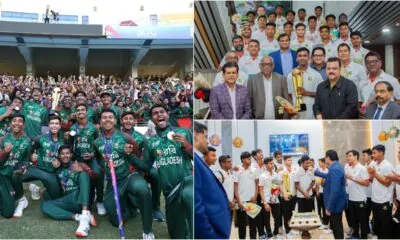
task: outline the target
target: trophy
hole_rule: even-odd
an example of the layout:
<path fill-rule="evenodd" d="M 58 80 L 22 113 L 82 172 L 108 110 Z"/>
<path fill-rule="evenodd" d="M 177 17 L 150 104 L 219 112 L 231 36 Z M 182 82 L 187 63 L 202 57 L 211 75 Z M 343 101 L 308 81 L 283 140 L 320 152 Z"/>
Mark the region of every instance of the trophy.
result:
<path fill-rule="evenodd" d="M 60 88 L 56 87 L 57 88 L 54 88 L 52 96 L 53 101 L 52 102 L 52 107 L 50 113 L 53 114 L 56 112 L 56 108 L 57 108 L 60 97 Z"/>
<path fill-rule="evenodd" d="M 284 193 L 290 197 L 291 196 L 290 187 L 290 176 L 288 172 L 286 171 L 284 171 L 282 179 L 283 183 Z"/>
<path fill-rule="evenodd" d="M 306 106 L 303 101 L 302 96 L 298 91 L 299 88 L 303 88 L 303 76 L 301 70 L 300 70 L 296 68 L 290 73 L 292 74 L 293 82 L 296 98 L 296 102 L 295 107 L 296 111 L 300 112 L 302 111 L 306 111 Z"/>

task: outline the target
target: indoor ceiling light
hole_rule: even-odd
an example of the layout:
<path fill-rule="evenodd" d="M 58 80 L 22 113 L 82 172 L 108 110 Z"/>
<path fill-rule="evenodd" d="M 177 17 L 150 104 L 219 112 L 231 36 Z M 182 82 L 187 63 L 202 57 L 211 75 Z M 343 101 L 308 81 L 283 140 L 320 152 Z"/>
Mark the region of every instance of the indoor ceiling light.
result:
<path fill-rule="evenodd" d="M 389 33 L 390 31 L 390 29 L 389 28 L 385 28 L 381 31 L 384 33 Z"/>

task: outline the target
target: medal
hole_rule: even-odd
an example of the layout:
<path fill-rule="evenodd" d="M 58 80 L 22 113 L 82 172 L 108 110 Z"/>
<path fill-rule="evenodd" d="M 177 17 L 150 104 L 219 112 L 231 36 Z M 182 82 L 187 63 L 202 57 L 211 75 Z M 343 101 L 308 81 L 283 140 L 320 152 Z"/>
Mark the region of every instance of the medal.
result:
<path fill-rule="evenodd" d="M 70 136 L 72 136 L 72 137 L 76 135 L 76 132 L 72 130 L 71 132 L 70 130 Z"/>
<path fill-rule="evenodd" d="M 172 131 L 170 131 L 169 133 L 168 131 L 167 138 L 172 141 L 173 141 L 173 135 L 176 134 Z"/>

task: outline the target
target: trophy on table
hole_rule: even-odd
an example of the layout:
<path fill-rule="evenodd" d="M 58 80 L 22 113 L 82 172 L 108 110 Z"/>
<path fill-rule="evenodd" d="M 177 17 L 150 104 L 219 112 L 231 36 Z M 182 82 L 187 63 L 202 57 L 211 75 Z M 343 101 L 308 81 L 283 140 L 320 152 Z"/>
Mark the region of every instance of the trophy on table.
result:
<path fill-rule="evenodd" d="M 56 87 L 57 88 L 54 88 L 52 96 L 53 101 L 52 102 L 52 106 L 50 112 L 50 114 L 52 114 L 56 113 L 56 111 L 60 98 L 60 90 L 61 92 L 60 88 Z"/>
<path fill-rule="evenodd" d="M 304 83 L 303 79 L 303 75 L 301 71 L 297 68 L 296 68 L 291 71 L 293 82 L 296 99 L 295 107 L 296 111 L 300 112 L 302 111 L 306 111 L 306 106 L 303 101 L 302 96 L 299 92 L 299 88 L 303 88 L 303 83 Z"/>

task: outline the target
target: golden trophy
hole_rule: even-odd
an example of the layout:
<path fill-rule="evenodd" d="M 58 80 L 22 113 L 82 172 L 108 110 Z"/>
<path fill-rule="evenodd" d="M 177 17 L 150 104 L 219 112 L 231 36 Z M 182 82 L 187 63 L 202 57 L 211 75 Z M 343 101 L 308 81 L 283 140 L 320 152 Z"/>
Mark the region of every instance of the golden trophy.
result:
<path fill-rule="evenodd" d="M 303 88 L 303 75 L 300 69 L 296 68 L 291 71 L 293 81 L 295 96 L 296 94 L 296 100 L 295 107 L 296 111 L 300 112 L 302 111 L 306 111 L 306 106 L 303 101 L 302 96 L 299 92 L 299 88 Z"/>
<path fill-rule="evenodd" d="M 283 177 L 282 177 L 284 193 L 285 194 L 290 197 L 291 197 L 290 184 L 290 176 L 288 172 L 286 171 L 283 172 Z"/>
<path fill-rule="evenodd" d="M 52 96 L 53 101 L 52 102 L 52 107 L 50 111 L 50 113 L 55 113 L 57 109 L 58 104 L 60 99 L 60 90 L 61 92 L 60 88 L 56 87 L 57 88 L 54 88 Z"/>

